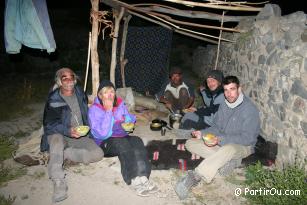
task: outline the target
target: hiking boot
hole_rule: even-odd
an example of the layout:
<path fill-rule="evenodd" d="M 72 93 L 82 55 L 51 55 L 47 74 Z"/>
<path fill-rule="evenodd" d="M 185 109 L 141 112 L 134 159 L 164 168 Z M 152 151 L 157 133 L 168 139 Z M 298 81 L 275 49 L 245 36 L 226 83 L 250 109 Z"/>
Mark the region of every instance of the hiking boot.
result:
<path fill-rule="evenodd" d="M 188 171 L 188 174 L 181 178 L 177 183 L 175 187 L 175 191 L 178 196 L 180 199 L 181 200 L 185 199 L 188 197 L 190 189 L 194 186 L 196 186 L 201 180 L 201 176 L 194 171 Z"/>
<path fill-rule="evenodd" d="M 53 180 L 54 190 L 52 198 L 52 201 L 55 202 L 59 202 L 66 199 L 68 197 L 67 192 L 68 188 L 64 179 L 55 179 Z"/>
<path fill-rule="evenodd" d="M 231 174 L 235 168 L 239 167 L 241 164 L 242 160 L 241 158 L 239 159 L 233 159 L 228 162 L 222 167 L 218 170 L 220 171 L 218 171 L 221 176 L 227 176 Z"/>
<path fill-rule="evenodd" d="M 140 178 L 141 177 L 137 177 L 133 179 L 132 178 L 131 187 L 134 189 L 138 196 L 147 197 L 150 195 L 149 190 L 147 188 L 142 182 Z"/>
<path fill-rule="evenodd" d="M 141 176 L 143 177 L 139 177 L 141 178 L 141 182 L 143 183 L 143 186 L 145 186 L 147 190 L 148 190 L 150 194 L 154 194 L 154 193 L 158 192 L 158 188 L 153 182 L 149 181 L 149 179 L 145 176 Z"/>

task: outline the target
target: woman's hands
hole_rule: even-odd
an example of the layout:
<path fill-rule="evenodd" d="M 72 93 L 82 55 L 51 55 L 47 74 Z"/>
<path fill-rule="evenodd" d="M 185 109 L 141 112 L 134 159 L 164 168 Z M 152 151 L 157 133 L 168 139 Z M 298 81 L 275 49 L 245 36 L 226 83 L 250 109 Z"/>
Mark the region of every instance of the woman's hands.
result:
<path fill-rule="evenodd" d="M 113 105 L 114 101 L 113 103 L 114 100 L 108 98 L 103 100 L 103 105 L 106 110 L 112 110 L 113 109 Z"/>

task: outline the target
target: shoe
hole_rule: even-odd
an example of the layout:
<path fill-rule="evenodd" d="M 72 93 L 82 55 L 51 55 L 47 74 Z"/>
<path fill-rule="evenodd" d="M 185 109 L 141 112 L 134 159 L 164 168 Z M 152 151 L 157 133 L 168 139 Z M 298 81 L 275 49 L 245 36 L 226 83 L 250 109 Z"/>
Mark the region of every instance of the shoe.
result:
<path fill-rule="evenodd" d="M 52 201 L 55 202 L 59 202 L 64 200 L 68 197 L 67 192 L 68 188 L 64 179 L 55 179 L 53 180 L 54 190 L 52 198 Z"/>
<path fill-rule="evenodd" d="M 242 160 L 241 158 L 239 159 L 233 159 L 228 162 L 222 167 L 218 170 L 220 171 L 218 171 L 221 176 L 227 176 L 231 174 L 235 168 L 239 167 L 241 164 Z"/>
<path fill-rule="evenodd" d="M 143 184 L 140 178 L 141 177 L 135 177 L 137 178 L 132 179 L 131 185 L 132 189 L 134 189 L 138 196 L 147 197 L 150 195 L 149 191 L 145 185 Z"/>
<path fill-rule="evenodd" d="M 32 166 L 39 165 L 40 163 L 40 161 L 28 155 L 23 155 L 21 156 L 12 158 L 17 162 L 27 166 Z"/>
<path fill-rule="evenodd" d="M 149 179 L 145 176 L 140 177 L 141 179 L 141 181 L 146 188 L 149 192 L 151 194 L 153 194 L 159 191 L 158 188 L 153 182 L 149 181 Z"/>
<path fill-rule="evenodd" d="M 194 171 L 188 171 L 188 174 L 180 179 L 177 183 L 175 187 L 175 191 L 178 196 L 181 199 L 179 200 L 183 200 L 187 198 L 189 194 L 189 192 L 192 187 L 197 185 L 201 180 L 201 176 Z"/>

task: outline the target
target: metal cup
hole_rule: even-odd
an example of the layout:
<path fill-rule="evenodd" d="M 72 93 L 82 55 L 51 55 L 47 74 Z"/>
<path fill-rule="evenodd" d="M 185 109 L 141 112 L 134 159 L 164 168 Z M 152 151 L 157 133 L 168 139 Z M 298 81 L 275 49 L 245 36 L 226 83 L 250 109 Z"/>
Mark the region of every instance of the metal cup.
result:
<path fill-rule="evenodd" d="M 164 128 L 163 126 L 161 129 L 161 136 L 165 136 L 166 130 L 165 126 Z"/>

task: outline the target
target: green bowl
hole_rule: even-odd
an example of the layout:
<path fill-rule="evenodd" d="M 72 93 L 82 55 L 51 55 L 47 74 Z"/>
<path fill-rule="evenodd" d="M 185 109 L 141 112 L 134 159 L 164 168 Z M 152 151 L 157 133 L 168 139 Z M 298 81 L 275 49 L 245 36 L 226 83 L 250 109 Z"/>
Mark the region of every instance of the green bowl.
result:
<path fill-rule="evenodd" d="M 77 133 L 81 136 L 84 136 L 89 132 L 90 128 L 89 126 L 80 126 L 76 127 L 76 129 Z"/>

